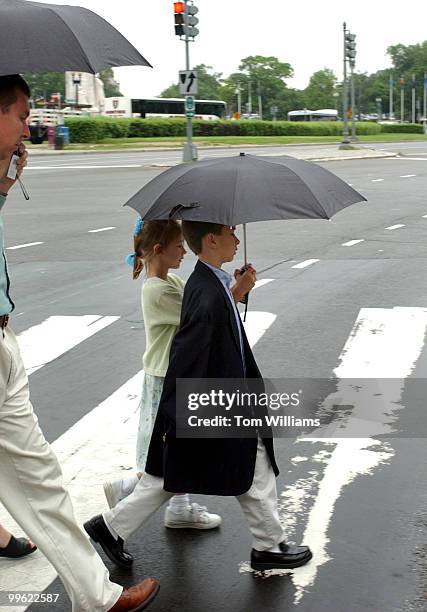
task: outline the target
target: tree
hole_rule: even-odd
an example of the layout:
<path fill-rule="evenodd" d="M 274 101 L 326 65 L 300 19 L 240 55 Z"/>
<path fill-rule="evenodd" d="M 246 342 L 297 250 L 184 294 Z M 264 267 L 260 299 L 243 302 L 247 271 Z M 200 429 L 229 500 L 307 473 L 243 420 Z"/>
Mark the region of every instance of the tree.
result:
<path fill-rule="evenodd" d="M 303 93 L 305 107 L 309 109 L 314 110 L 329 108 L 335 108 L 336 104 L 336 99 L 334 96 L 336 89 L 337 80 L 333 72 L 327 67 L 312 74 L 308 85 Z"/>
<path fill-rule="evenodd" d="M 224 82 L 220 96 L 227 102 L 230 112 L 237 111 L 237 91 L 240 87 L 242 102 L 242 112 L 246 112 L 250 90 L 252 95 L 252 112 L 258 111 L 258 96 L 261 95 L 263 110 L 263 118 L 268 119 L 272 118 L 271 108 L 275 106 L 279 109 L 277 115 L 279 119 L 282 114 L 284 101 L 289 91 L 284 80 L 291 77 L 293 73 L 291 65 L 283 62 L 276 58 L 269 56 L 250 56 L 240 60 L 239 71 L 230 75 Z"/>
<path fill-rule="evenodd" d="M 112 68 L 107 68 L 109 69 L 104 70 L 99 73 L 99 78 L 103 81 L 104 87 L 105 97 L 118 97 L 123 95 L 120 90 L 120 84 L 115 80 L 114 73 Z"/>
<path fill-rule="evenodd" d="M 40 73 L 24 73 L 23 76 L 29 85 L 30 87 L 33 100 L 42 99 L 45 101 L 49 100 L 52 94 L 60 92 L 63 100 L 65 97 L 65 74 L 62 72 L 42 72 Z"/>
<path fill-rule="evenodd" d="M 197 72 L 198 80 L 198 91 L 197 98 L 209 100 L 221 99 L 220 96 L 222 77 L 222 73 L 213 72 L 213 68 L 204 64 L 199 64 L 193 68 Z M 179 92 L 179 84 L 175 84 L 168 87 L 168 88 L 161 92 L 160 97 L 171 98 L 184 97 L 184 95 Z"/>
<path fill-rule="evenodd" d="M 427 70 L 427 39 L 425 42 L 407 46 L 400 44 L 392 45 L 387 48 L 387 52 L 391 59 L 393 64 L 394 72 L 395 92 L 397 93 L 400 88 L 399 83 L 400 77 L 403 77 L 407 93 L 412 87 L 412 75 L 415 75 L 416 91 L 416 96 L 422 101 L 423 93 L 424 74 Z M 408 119 L 411 114 L 411 95 L 405 95 L 405 118 Z"/>

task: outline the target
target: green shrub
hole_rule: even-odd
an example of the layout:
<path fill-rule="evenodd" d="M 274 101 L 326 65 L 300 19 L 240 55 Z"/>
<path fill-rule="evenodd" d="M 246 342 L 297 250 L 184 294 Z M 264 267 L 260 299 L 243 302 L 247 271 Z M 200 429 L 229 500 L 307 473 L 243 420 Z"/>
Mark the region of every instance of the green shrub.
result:
<path fill-rule="evenodd" d="M 137 119 L 130 119 L 128 137 L 136 137 L 151 138 L 162 137 L 185 136 L 186 132 L 186 123 L 185 119 L 178 118 L 158 119 L 153 118 L 147 119 L 135 118 Z"/>
<path fill-rule="evenodd" d="M 70 128 L 70 143 L 93 143 L 103 137 L 98 129 L 98 126 L 96 120 L 89 118 L 77 118 L 74 117 L 65 119 L 65 125 Z"/>
<path fill-rule="evenodd" d="M 70 129 L 70 142 L 75 143 L 89 143 L 101 141 L 105 138 L 146 138 L 169 137 L 184 137 L 186 133 L 186 122 L 184 118 L 123 119 L 102 117 L 92 118 L 71 117 L 66 119 L 65 123 Z M 194 136 L 206 137 L 215 136 L 341 136 L 343 127 L 342 122 L 333 121 L 329 122 L 318 121 L 308 122 L 268 121 L 255 120 L 245 121 L 210 121 L 194 120 Z M 417 124 L 402 124 L 381 125 L 375 122 L 357 122 L 357 134 L 362 135 L 378 134 L 382 132 L 399 132 L 422 133 L 422 126 Z"/>
<path fill-rule="evenodd" d="M 420 124 L 414 124 L 385 124 L 381 125 L 381 131 L 384 133 L 423 133 L 423 126 Z"/>

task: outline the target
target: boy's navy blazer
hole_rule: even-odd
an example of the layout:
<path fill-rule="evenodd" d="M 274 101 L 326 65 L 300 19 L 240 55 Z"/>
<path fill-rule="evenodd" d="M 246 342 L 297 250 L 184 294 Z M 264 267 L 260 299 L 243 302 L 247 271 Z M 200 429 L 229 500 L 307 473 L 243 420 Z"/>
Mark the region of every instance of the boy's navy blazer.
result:
<path fill-rule="evenodd" d="M 183 298 L 180 327 L 172 343 L 169 364 L 148 453 L 146 472 L 164 479 L 164 489 L 171 492 L 182 492 L 218 495 L 239 495 L 245 493 L 251 486 L 253 480 L 257 450 L 257 438 L 192 439 L 176 438 L 175 433 L 176 407 L 176 378 L 244 378 L 237 324 L 232 306 L 222 283 L 206 265 L 198 261 L 186 284 Z M 262 378 L 257 366 L 242 324 L 241 327 L 244 346 L 247 378 Z M 264 438 L 264 443 L 275 474 L 279 473 L 275 460 L 272 438 Z"/>

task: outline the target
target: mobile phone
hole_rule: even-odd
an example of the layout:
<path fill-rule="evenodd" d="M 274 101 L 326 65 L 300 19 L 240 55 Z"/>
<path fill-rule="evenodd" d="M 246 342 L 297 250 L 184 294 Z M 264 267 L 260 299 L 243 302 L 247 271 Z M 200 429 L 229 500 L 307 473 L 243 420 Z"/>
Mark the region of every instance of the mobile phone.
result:
<path fill-rule="evenodd" d="M 17 152 L 15 152 L 12 156 L 7 173 L 6 177 L 12 180 L 16 180 L 17 174 L 17 161 L 19 160 L 19 156 Z"/>
<path fill-rule="evenodd" d="M 12 156 L 8 170 L 7 175 L 9 179 L 18 181 L 25 199 L 27 200 L 31 199 L 21 179 L 17 175 L 17 162 L 21 155 L 19 151 L 20 150 L 16 150 Z"/>

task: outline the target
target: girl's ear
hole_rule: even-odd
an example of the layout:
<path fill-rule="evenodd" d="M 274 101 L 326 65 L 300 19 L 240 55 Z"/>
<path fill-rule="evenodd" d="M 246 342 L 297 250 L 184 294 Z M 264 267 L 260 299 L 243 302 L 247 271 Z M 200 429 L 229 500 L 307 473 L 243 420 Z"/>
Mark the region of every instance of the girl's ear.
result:
<path fill-rule="evenodd" d="M 153 247 L 153 255 L 159 255 L 162 251 L 162 245 L 158 243 L 156 243 Z"/>

